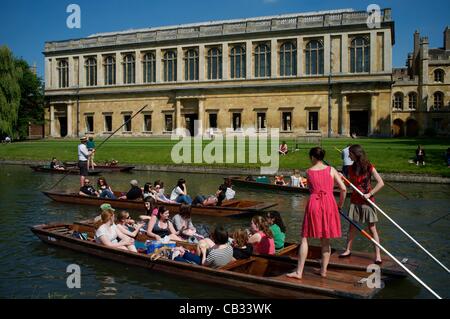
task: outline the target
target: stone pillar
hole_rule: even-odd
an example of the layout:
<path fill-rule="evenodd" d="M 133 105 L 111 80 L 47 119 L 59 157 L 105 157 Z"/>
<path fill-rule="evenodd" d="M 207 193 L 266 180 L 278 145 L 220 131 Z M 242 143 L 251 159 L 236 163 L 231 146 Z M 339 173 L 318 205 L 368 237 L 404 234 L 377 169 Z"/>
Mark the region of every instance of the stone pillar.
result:
<path fill-rule="evenodd" d="M 199 81 L 204 81 L 205 79 L 205 46 L 202 44 L 200 44 L 199 47 L 199 75 L 198 77 Z"/>
<path fill-rule="evenodd" d="M 54 58 L 52 59 L 51 70 L 51 76 L 52 88 L 59 88 L 59 77 L 57 65 L 58 65 L 58 60 Z"/>
<path fill-rule="evenodd" d="M 228 50 L 229 52 L 228 43 L 223 43 L 222 46 L 222 79 L 224 80 L 228 80 L 229 78 L 229 57 Z"/>
<path fill-rule="evenodd" d="M 182 128 L 181 123 L 181 102 L 178 98 L 176 101 L 175 111 L 176 117 L 176 125 L 175 129 Z"/>
<path fill-rule="evenodd" d="M 69 102 L 67 105 L 67 135 L 68 137 L 72 137 L 73 135 L 73 121 L 72 117 L 73 113 L 73 109 L 72 102 Z"/>
<path fill-rule="evenodd" d="M 142 51 L 139 50 L 135 51 L 135 83 L 138 84 L 142 84 L 143 82 L 142 69 L 141 56 L 141 52 Z"/>
<path fill-rule="evenodd" d="M 278 54 L 278 43 L 277 39 L 271 39 L 271 77 L 273 78 L 277 78 L 278 76 L 277 68 Z"/>
<path fill-rule="evenodd" d="M 297 76 L 303 76 L 303 55 L 303 37 L 297 37 Z"/>
<path fill-rule="evenodd" d="M 181 46 L 177 46 L 177 82 L 182 82 L 185 80 L 185 76 L 183 73 L 183 69 L 184 59 L 183 50 Z"/>
<path fill-rule="evenodd" d="M 252 79 L 253 77 L 252 59 L 253 55 L 253 49 L 252 42 L 251 40 L 247 40 L 246 43 L 246 78 L 248 79 Z"/>
<path fill-rule="evenodd" d="M 198 101 L 198 118 L 199 124 L 198 129 L 198 133 L 201 137 L 204 134 L 203 129 L 205 127 L 204 124 L 204 112 L 205 114 L 204 107 L 204 99 L 202 98 L 201 97 Z"/>
<path fill-rule="evenodd" d="M 116 85 L 120 85 L 123 84 L 123 71 L 122 56 L 120 52 L 116 52 Z"/>
<path fill-rule="evenodd" d="M 50 135 L 51 137 L 55 137 L 55 111 L 54 106 L 52 103 L 50 106 Z"/>
<path fill-rule="evenodd" d="M 325 36 L 324 34 L 324 74 L 327 75 L 330 73 L 330 66 L 331 48 L 331 43 L 330 34 L 326 34 Z"/>
<path fill-rule="evenodd" d="M 75 60 L 77 60 L 73 57 L 69 57 L 68 61 L 69 65 L 69 87 L 75 87 L 78 85 L 77 80 L 78 80 L 76 75 L 75 68 Z"/>
<path fill-rule="evenodd" d="M 370 73 L 375 73 L 378 71 L 377 68 L 377 35 L 376 31 L 371 31 L 370 34 Z"/>
<path fill-rule="evenodd" d="M 161 53 L 161 49 L 159 48 L 157 48 L 155 54 L 155 69 L 156 79 L 156 83 L 161 83 L 162 81 L 162 67 L 163 63 Z"/>
<path fill-rule="evenodd" d="M 102 54 L 97 54 L 97 86 L 103 86 L 105 85 L 104 80 L 104 73 L 103 58 Z"/>
<path fill-rule="evenodd" d="M 378 116 L 377 115 L 377 95 L 375 94 L 371 94 L 370 116 L 369 127 L 369 134 L 372 135 L 376 133 L 377 123 Z"/>
<path fill-rule="evenodd" d="M 348 64 L 349 64 L 348 51 L 348 34 L 342 34 L 341 49 L 341 54 L 342 62 L 341 60 L 342 69 L 342 73 L 345 73 L 343 74 L 349 73 L 349 69 Z"/>
<path fill-rule="evenodd" d="M 384 72 L 392 73 L 392 51 L 391 34 L 391 30 L 389 29 L 384 32 Z"/>
<path fill-rule="evenodd" d="M 86 85 L 86 79 L 85 64 L 85 60 L 83 56 L 79 56 L 79 77 L 80 87 L 85 87 Z"/>
<path fill-rule="evenodd" d="M 339 133 L 343 136 L 348 136 L 347 125 L 348 125 L 347 120 L 348 116 L 347 103 L 347 96 L 344 94 L 342 94 L 341 99 L 340 115 L 339 116 L 340 122 L 340 126 Z"/>
<path fill-rule="evenodd" d="M 51 70 L 52 63 L 52 59 L 48 58 L 45 58 L 45 68 L 44 72 L 45 84 L 45 89 L 47 89 L 51 88 L 52 83 L 51 79 L 52 69 Z"/>

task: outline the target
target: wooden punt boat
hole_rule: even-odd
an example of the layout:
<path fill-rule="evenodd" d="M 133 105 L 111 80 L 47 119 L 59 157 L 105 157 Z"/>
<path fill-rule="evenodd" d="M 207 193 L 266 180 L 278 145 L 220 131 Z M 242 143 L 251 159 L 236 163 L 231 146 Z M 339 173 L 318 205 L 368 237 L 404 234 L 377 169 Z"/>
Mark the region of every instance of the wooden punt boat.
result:
<path fill-rule="evenodd" d="M 232 176 L 224 179 L 230 179 L 233 185 L 261 189 L 269 191 L 277 191 L 295 193 L 300 193 L 309 194 L 309 189 L 307 188 L 288 186 L 276 185 L 272 183 L 265 183 L 253 181 L 246 181 L 245 177 L 239 176 Z M 339 190 L 335 188 L 334 193 L 335 195 L 339 195 Z"/>
<path fill-rule="evenodd" d="M 34 166 L 30 166 L 30 168 L 37 172 L 41 172 L 55 174 L 63 174 L 78 175 L 81 173 L 80 172 L 79 168 L 75 167 L 71 167 L 64 170 L 50 169 L 52 168 L 42 165 L 32 165 Z M 99 170 L 93 171 L 95 170 L 89 170 L 87 175 L 92 176 L 99 175 L 103 172 Z"/>
<path fill-rule="evenodd" d="M 100 170 L 104 172 L 129 172 L 135 168 L 134 166 L 130 166 L 112 165 L 96 165 L 93 171 Z M 75 162 L 64 162 L 64 164 L 67 168 L 76 167 L 78 164 Z"/>
<path fill-rule="evenodd" d="M 192 206 L 191 214 L 202 215 L 223 217 L 238 216 L 251 215 L 259 213 L 265 209 L 270 208 L 277 205 L 277 203 L 253 201 L 254 200 L 232 200 L 228 201 L 224 201 L 221 206 Z M 47 196 L 53 200 L 60 202 L 76 204 L 99 206 L 104 203 L 110 203 L 115 208 L 128 209 L 142 211 L 144 210 L 144 202 L 141 200 L 130 200 L 108 199 L 93 197 L 87 197 L 81 196 L 75 193 L 53 192 L 42 192 Z M 175 203 L 161 203 L 173 214 L 178 213 L 181 204 Z M 116 196 L 121 196 L 122 192 L 115 192 Z"/>
<path fill-rule="evenodd" d="M 200 282 L 231 288 L 270 298 L 371 298 L 381 290 L 378 288 L 370 289 L 361 280 L 367 277 L 367 272 L 342 269 L 338 271 L 330 270 L 327 278 L 322 278 L 314 273 L 314 269 L 309 266 L 305 267 L 303 279 L 299 280 L 286 277 L 285 274 L 294 270 L 295 266 L 289 261 L 269 259 L 263 256 L 254 257 L 236 261 L 217 269 L 174 261 L 164 258 L 154 260 L 147 254 L 138 253 L 107 247 L 94 242 L 90 237 L 86 240 L 78 239 L 72 236 L 73 224 L 62 224 L 39 225 L 31 227 L 31 231 L 44 242 L 94 256 L 134 266 L 146 268 L 154 272 L 167 274 L 185 279 L 182 284 L 186 284 L 186 280 L 192 280 L 193 284 Z"/>
<path fill-rule="evenodd" d="M 353 251 L 351 257 L 343 258 L 337 257 L 343 252 L 332 248 L 329 264 L 329 269 L 343 269 L 359 271 L 366 271 L 369 265 L 374 263 L 373 254 L 364 252 Z M 409 275 L 387 255 L 382 255 L 383 264 L 380 267 L 383 279 L 405 278 Z M 266 257 L 270 259 L 278 259 L 289 260 L 296 265 L 298 260 L 298 256 L 299 244 L 293 243 L 286 243 L 284 248 L 275 255 Z M 308 249 L 308 256 L 306 261 L 306 265 L 312 266 L 320 268 L 321 251 L 321 247 L 310 245 Z M 73 223 L 74 230 L 87 233 L 93 238 L 96 229 L 93 218 L 89 220 L 79 221 Z M 408 258 L 399 259 L 411 270 L 417 269 L 417 264 Z M 147 240 L 153 240 L 145 233 L 140 233 L 134 238 L 138 241 L 143 242 Z M 188 245 L 190 249 L 195 249 L 195 244 L 183 243 L 183 245 Z"/>

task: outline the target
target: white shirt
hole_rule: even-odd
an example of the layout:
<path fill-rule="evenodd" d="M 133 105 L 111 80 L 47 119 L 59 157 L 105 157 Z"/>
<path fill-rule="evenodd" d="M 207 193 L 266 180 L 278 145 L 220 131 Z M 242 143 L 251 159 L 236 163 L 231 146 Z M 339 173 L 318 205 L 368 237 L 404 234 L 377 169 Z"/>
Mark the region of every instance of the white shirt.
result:
<path fill-rule="evenodd" d="M 291 179 L 291 186 L 294 187 L 300 187 L 300 177 L 297 177 L 294 175 L 290 177 Z"/>
<path fill-rule="evenodd" d="M 236 193 L 232 188 L 228 187 L 226 191 L 225 196 L 226 200 L 231 200 L 235 198 L 235 195 Z"/>
<path fill-rule="evenodd" d="M 342 150 L 342 156 L 341 154 L 344 166 L 349 166 L 353 165 L 353 161 L 350 159 L 349 154 L 349 148 L 351 147 L 347 147 Z"/>
<path fill-rule="evenodd" d="M 116 225 L 114 224 L 110 226 L 106 224 L 102 224 L 96 231 L 95 235 L 95 239 L 97 243 L 101 243 L 100 237 L 103 236 L 107 236 L 111 243 L 117 243 L 117 236 L 118 238 L 117 232 Z"/>
<path fill-rule="evenodd" d="M 174 188 L 171 194 L 170 199 L 171 200 L 175 200 L 179 197 L 178 196 L 183 194 L 183 193 L 182 189 L 178 186 Z"/>
<path fill-rule="evenodd" d="M 88 160 L 89 152 L 86 145 L 84 144 L 79 144 L 78 147 L 78 157 L 79 161 L 86 161 Z"/>

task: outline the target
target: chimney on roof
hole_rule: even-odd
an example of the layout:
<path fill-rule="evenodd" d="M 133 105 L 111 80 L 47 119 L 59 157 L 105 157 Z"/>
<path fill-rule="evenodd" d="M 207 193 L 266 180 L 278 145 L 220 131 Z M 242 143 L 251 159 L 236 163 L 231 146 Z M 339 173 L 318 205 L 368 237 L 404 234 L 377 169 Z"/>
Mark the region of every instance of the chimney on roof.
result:
<path fill-rule="evenodd" d="M 417 29 L 414 33 L 413 40 L 414 43 L 412 60 L 411 62 L 412 74 L 413 76 L 419 74 L 419 67 L 420 63 L 419 59 L 420 45 L 420 34 L 418 30 Z"/>
<path fill-rule="evenodd" d="M 450 30 L 449 26 L 447 26 L 444 31 L 444 43 L 443 43 L 445 51 L 446 50 L 450 50 Z"/>

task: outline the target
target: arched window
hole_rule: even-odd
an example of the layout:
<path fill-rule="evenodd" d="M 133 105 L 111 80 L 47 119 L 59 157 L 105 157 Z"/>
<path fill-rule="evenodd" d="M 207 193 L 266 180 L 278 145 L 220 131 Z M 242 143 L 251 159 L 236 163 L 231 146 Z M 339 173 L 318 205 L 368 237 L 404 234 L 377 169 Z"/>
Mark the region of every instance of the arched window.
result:
<path fill-rule="evenodd" d="M 65 58 L 64 60 L 60 60 L 58 63 L 58 74 L 59 84 L 59 88 L 65 88 L 69 86 L 69 65 L 67 60 Z"/>
<path fill-rule="evenodd" d="M 297 53 L 296 46 L 291 42 L 287 42 L 283 44 L 282 45 L 280 49 L 280 76 L 293 76 L 297 75 Z"/>
<path fill-rule="evenodd" d="M 436 69 L 434 72 L 434 81 L 437 82 L 443 83 L 444 81 L 444 71 L 441 69 Z"/>
<path fill-rule="evenodd" d="M 85 61 L 86 81 L 86 85 L 89 86 L 96 86 L 97 84 L 97 62 L 96 58 L 92 57 L 90 57 Z"/>
<path fill-rule="evenodd" d="M 238 45 L 233 47 L 232 46 L 230 53 L 230 76 L 232 79 L 239 78 L 245 78 L 246 76 L 246 52 L 245 50 L 242 46 Z"/>
<path fill-rule="evenodd" d="M 148 53 L 144 55 L 143 62 L 143 79 L 144 83 L 151 83 L 156 82 L 156 61 L 155 54 L 153 53 Z"/>
<path fill-rule="evenodd" d="M 434 98 L 434 101 L 433 105 L 435 110 L 438 110 L 442 108 L 444 104 L 444 97 L 443 93 L 438 91 L 433 94 Z"/>
<path fill-rule="evenodd" d="M 164 55 L 164 81 L 167 82 L 177 81 L 177 55 L 175 51 L 167 51 Z"/>
<path fill-rule="evenodd" d="M 255 52 L 255 57 L 254 61 L 255 65 L 255 76 L 256 78 L 261 77 L 270 77 L 271 75 L 271 55 L 270 48 L 265 44 L 260 44 L 256 47 Z"/>
<path fill-rule="evenodd" d="M 318 75 L 324 73 L 324 51 L 322 42 L 318 40 L 312 40 L 307 43 L 305 53 L 305 69 L 306 67 L 305 73 L 308 75 Z"/>
<path fill-rule="evenodd" d="M 123 83 L 126 84 L 131 84 L 135 83 L 135 58 L 133 54 L 129 54 L 124 57 L 123 68 Z"/>
<path fill-rule="evenodd" d="M 403 110 L 403 93 L 399 92 L 396 92 L 393 99 L 393 109 L 396 110 Z"/>
<path fill-rule="evenodd" d="M 408 106 L 410 110 L 416 110 L 417 106 L 417 93 L 413 92 L 410 92 L 408 95 Z"/>
<path fill-rule="evenodd" d="M 211 48 L 208 52 L 208 57 L 207 55 L 208 63 L 208 79 L 221 79 L 222 77 L 222 53 L 220 49 L 218 48 Z"/>
<path fill-rule="evenodd" d="M 187 81 L 191 81 L 198 80 L 199 78 L 199 59 L 198 50 L 196 49 L 189 49 L 185 54 L 185 80 Z"/>
<path fill-rule="evenodd" d="M 350 72 L 353 73 L 369 72 L 370 68 L 370 47 L 369 40 L 364 37 L 357 37 L 351 41 L 350 52 Z"/>
<path fill-rule="evenodd" d="M 105 58 L 104 68 L 105 72 L 104 71 L 105 77 L 105 85 L 112 85 L 116 84 L 116 62 L 115 57 L 111 56 L 109 56 Z"/>

